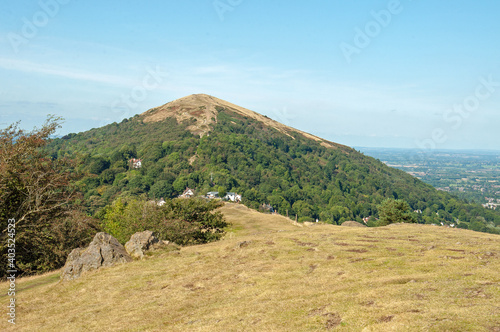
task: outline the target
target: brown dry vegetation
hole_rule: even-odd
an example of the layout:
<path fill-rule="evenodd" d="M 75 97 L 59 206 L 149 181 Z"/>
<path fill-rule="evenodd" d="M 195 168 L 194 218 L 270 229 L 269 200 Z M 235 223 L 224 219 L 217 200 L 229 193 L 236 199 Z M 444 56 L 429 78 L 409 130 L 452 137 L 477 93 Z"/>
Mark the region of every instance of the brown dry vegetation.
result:
<path fill-rule="evenodd" d="M 422 225 L 395 225 L 378 228 L 356 228 L 321 225 L 300 228 L 287 218 L 259 213 L 240 205 L 228 204 L 222 209 L 232 226 L 224 240 L 214 243 L 183 248 L 179 251 L 157 252 L 147 259 L 90 273 L 73 282 L 58 282 L 58 271 L 46 275 L 18 280 L 16 331 L 111 331 L 314 331 L 328 330 L 351 331 L 499 331 L 500 322 L 500 237 L 482 233 Z M 0 330 L 13 330 L 3 313 Z M 0 304 L 5 311 L 8 298 L 4 295 L 0 299 Z M 6 294 L 3 282 L 2 294 Z"/>

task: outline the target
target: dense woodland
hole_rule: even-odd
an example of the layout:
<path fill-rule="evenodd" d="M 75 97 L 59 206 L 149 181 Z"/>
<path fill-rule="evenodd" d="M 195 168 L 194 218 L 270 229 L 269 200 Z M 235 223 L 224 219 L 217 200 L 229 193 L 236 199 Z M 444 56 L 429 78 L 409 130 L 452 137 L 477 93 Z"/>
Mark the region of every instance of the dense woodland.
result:
<path fill-rule="evenodd" d="M 438 191 L 431 186 L 399 170 L 388 167 L 379 161 L 354 150 L 340 145 L 329 148 L 294 131 L 284 134 L 257 121 L 219 107 L 217 120 L 209 135 L 199 138 L 185 129 L 192 123 L 186 122 L 179 124 L 172 117 L 162 122 L 144 123 L 140 115 L 107 126 L 53 140 L 47 150 L 55 160 L 67 157 L 77 159 L 77 171 L 86 175 L 74 184 L 84 195 L 81 202 L 89 214 L 102 218 L 104 210 L 117 199 L 144 195 L 152 199 L 177 197 L 186 187 L 194 188 L 199 195 L 210 191 L 237 192 L 243 195 L 243 204 L 256 209 L 263 204 L 270 204 L 281 214 L 304 221 L 318 220 L 338 225 L 347 220 L 361 221 L 366 217 L 371 217 L 370 225 L 375 225 L 379 215 L 378 207 L 387 198 L 406 201 L 413 212 L 415 222 L 433 224 L 454 224 L 460 227 L 484 232 L 499 233 L 500 215 L 498 211 L 487 210 L 477 204 L 471 204 L 447 193 Z M 130 158 L 141 158 L 143 167 L 134 170 L 129 163 Z"/>

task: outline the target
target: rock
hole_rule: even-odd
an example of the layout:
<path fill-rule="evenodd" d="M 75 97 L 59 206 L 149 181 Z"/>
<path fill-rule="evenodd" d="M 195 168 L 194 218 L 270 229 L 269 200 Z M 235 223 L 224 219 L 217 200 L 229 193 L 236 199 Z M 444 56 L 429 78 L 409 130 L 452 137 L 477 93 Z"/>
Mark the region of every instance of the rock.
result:
<path fill-rule="evenodd" d="M 367 226 L 358 222 L 354 221 L 346 221 L 342 223 L 341 226 L 354 227 L 367 227 Z"/>
<path fill-rule="evenodd" d="M 246 247 L 252 243 L 252 241 L 244 241 L 237 243 L 237 245 L 235 247 L 235 249 L 237 249 L 241 248 Z"/>
<path fill-rule="evenodd" d="M 146 231 L 148 230 L 142 232 L 138 232 L 132 235 L 130 239 L 125 245 L 126 250 L 133 258 L 137 258 L 142 259 L 146 251 L 155 249 L 164 245 L 169 245 L 165 241 L 161 241 L 156 237 L 152 231 Z"/>
<path fill-rule="evenodd" d="M 93 240 L 87 248 L 79 248 L 75 249 L 69 254 L 62 272 L 61 277 L 62 280 L 70 280 L 77 279 L 84 272 L 98 269 L 102 267 L 112 266 L 116 264 L 125 263 L 132 261 L 132 259 L 127 253 L 124 247 L 120 244 L 116 238 L 104 232 L 101 232 L 96 234 Z"/>

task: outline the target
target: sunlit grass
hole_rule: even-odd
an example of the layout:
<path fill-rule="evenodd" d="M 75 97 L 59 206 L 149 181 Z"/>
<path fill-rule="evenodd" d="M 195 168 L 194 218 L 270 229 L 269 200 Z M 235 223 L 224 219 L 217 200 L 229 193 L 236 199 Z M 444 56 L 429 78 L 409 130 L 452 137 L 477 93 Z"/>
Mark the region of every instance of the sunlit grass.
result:
<path fill-rule="evenodd" d="M 18 280 L 16 331 L 75 331 L 82 330 L 103 331 L 114 330 L 137 331 L 313 331 L 329 329 L 352 331 L 495 331 L 500 327 L 500 237 L 477 232 L 421 225 L 396 225 L 380 228 L 353 228 L 324 225 L 300 227 L 284 217 L 261 214 L 239 205 L 229 204 L 222 209 L 232 225 L 223 241 L 183 248 L 179 251 L 158 252 L 147 259 L 90 273 L 72 282 L 58 283 L 56 273 Z M 13 329 L 4 318 L 0 325 L 1 330 Z M 8 298 L 2 296 L 1 305 L 5 308 Z"/>

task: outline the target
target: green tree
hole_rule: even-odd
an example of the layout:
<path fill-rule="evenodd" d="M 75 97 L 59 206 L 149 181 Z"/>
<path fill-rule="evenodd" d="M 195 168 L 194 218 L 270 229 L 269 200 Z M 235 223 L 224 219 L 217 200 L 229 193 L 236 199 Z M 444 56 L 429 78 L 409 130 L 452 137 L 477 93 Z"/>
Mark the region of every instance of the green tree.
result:
<path fill-rule="evenodd" d="M 223 186 L 218 186 L 217 189 L 219 193 L 219 197 L 223 198 L 226 195 L 227 191 L 225 187 Z"/>
<path fill-rule="evenodd" d="M 172 196 L 174 189 L 172 185 L 167 181 L 163 180 L 161 180 L 152 185 L 149 192 L 149 193 L 153 198 L 157 198 L 158 199 L 163 197 L 164 198 L 169 198 Z"/>
<path fill-rule="evenodd" d="M 173 183 L 173 189 L 178 193 L 182 193 L 185 189 L 188 184 L 188 178 L 185 176 L 180 176 L 176 178 L 176 179 Z"/>
<path fill-rule="evenodd" d="M 166 200 L 165 205 L 159 206 L 149 201 L 141 199 L 131 198 L 124 200 L 120 198 L 104 209 L 102 224 L 103 229 L 115 237 L 123 244 L 135 233 L 146 230 L 154 231 L 160 239 L 172 241 L 182 245 L 210 242 L 219 239 L 224 233 L 223 228 L 227 226 L 223 216 L 219 211 L 213 211 L 223 204 L 215 200 L 207 202 L 197 199 L 182 199 Z"/>
<path fill-rule="evenodd" d="M 393 223 L 405 222 L 406 223 L 412 223 L 416 222 L 416 218 L 413 212 L 407 202 L 403 200 L 399 199 L 386 199 L 378 206 L 379 214 L 379 225 L 382 226 L 387 225 Z"/>
<path fill-rule="evenodd" d="M 115 176 L 115 172 L 114 171 L 110 169 L 106 169 L 100 174 L 99 178 L 101 182 L 101 184 L 112 184 L 114 180 Z"/>
<path fill-rule="evenodd" d="M 111 163 L 104 158 L 102 157 L 97 157 L 93 159 L 89 167 L 89 171 L 94 174 L 99 174 L 109 167 Z"/>

